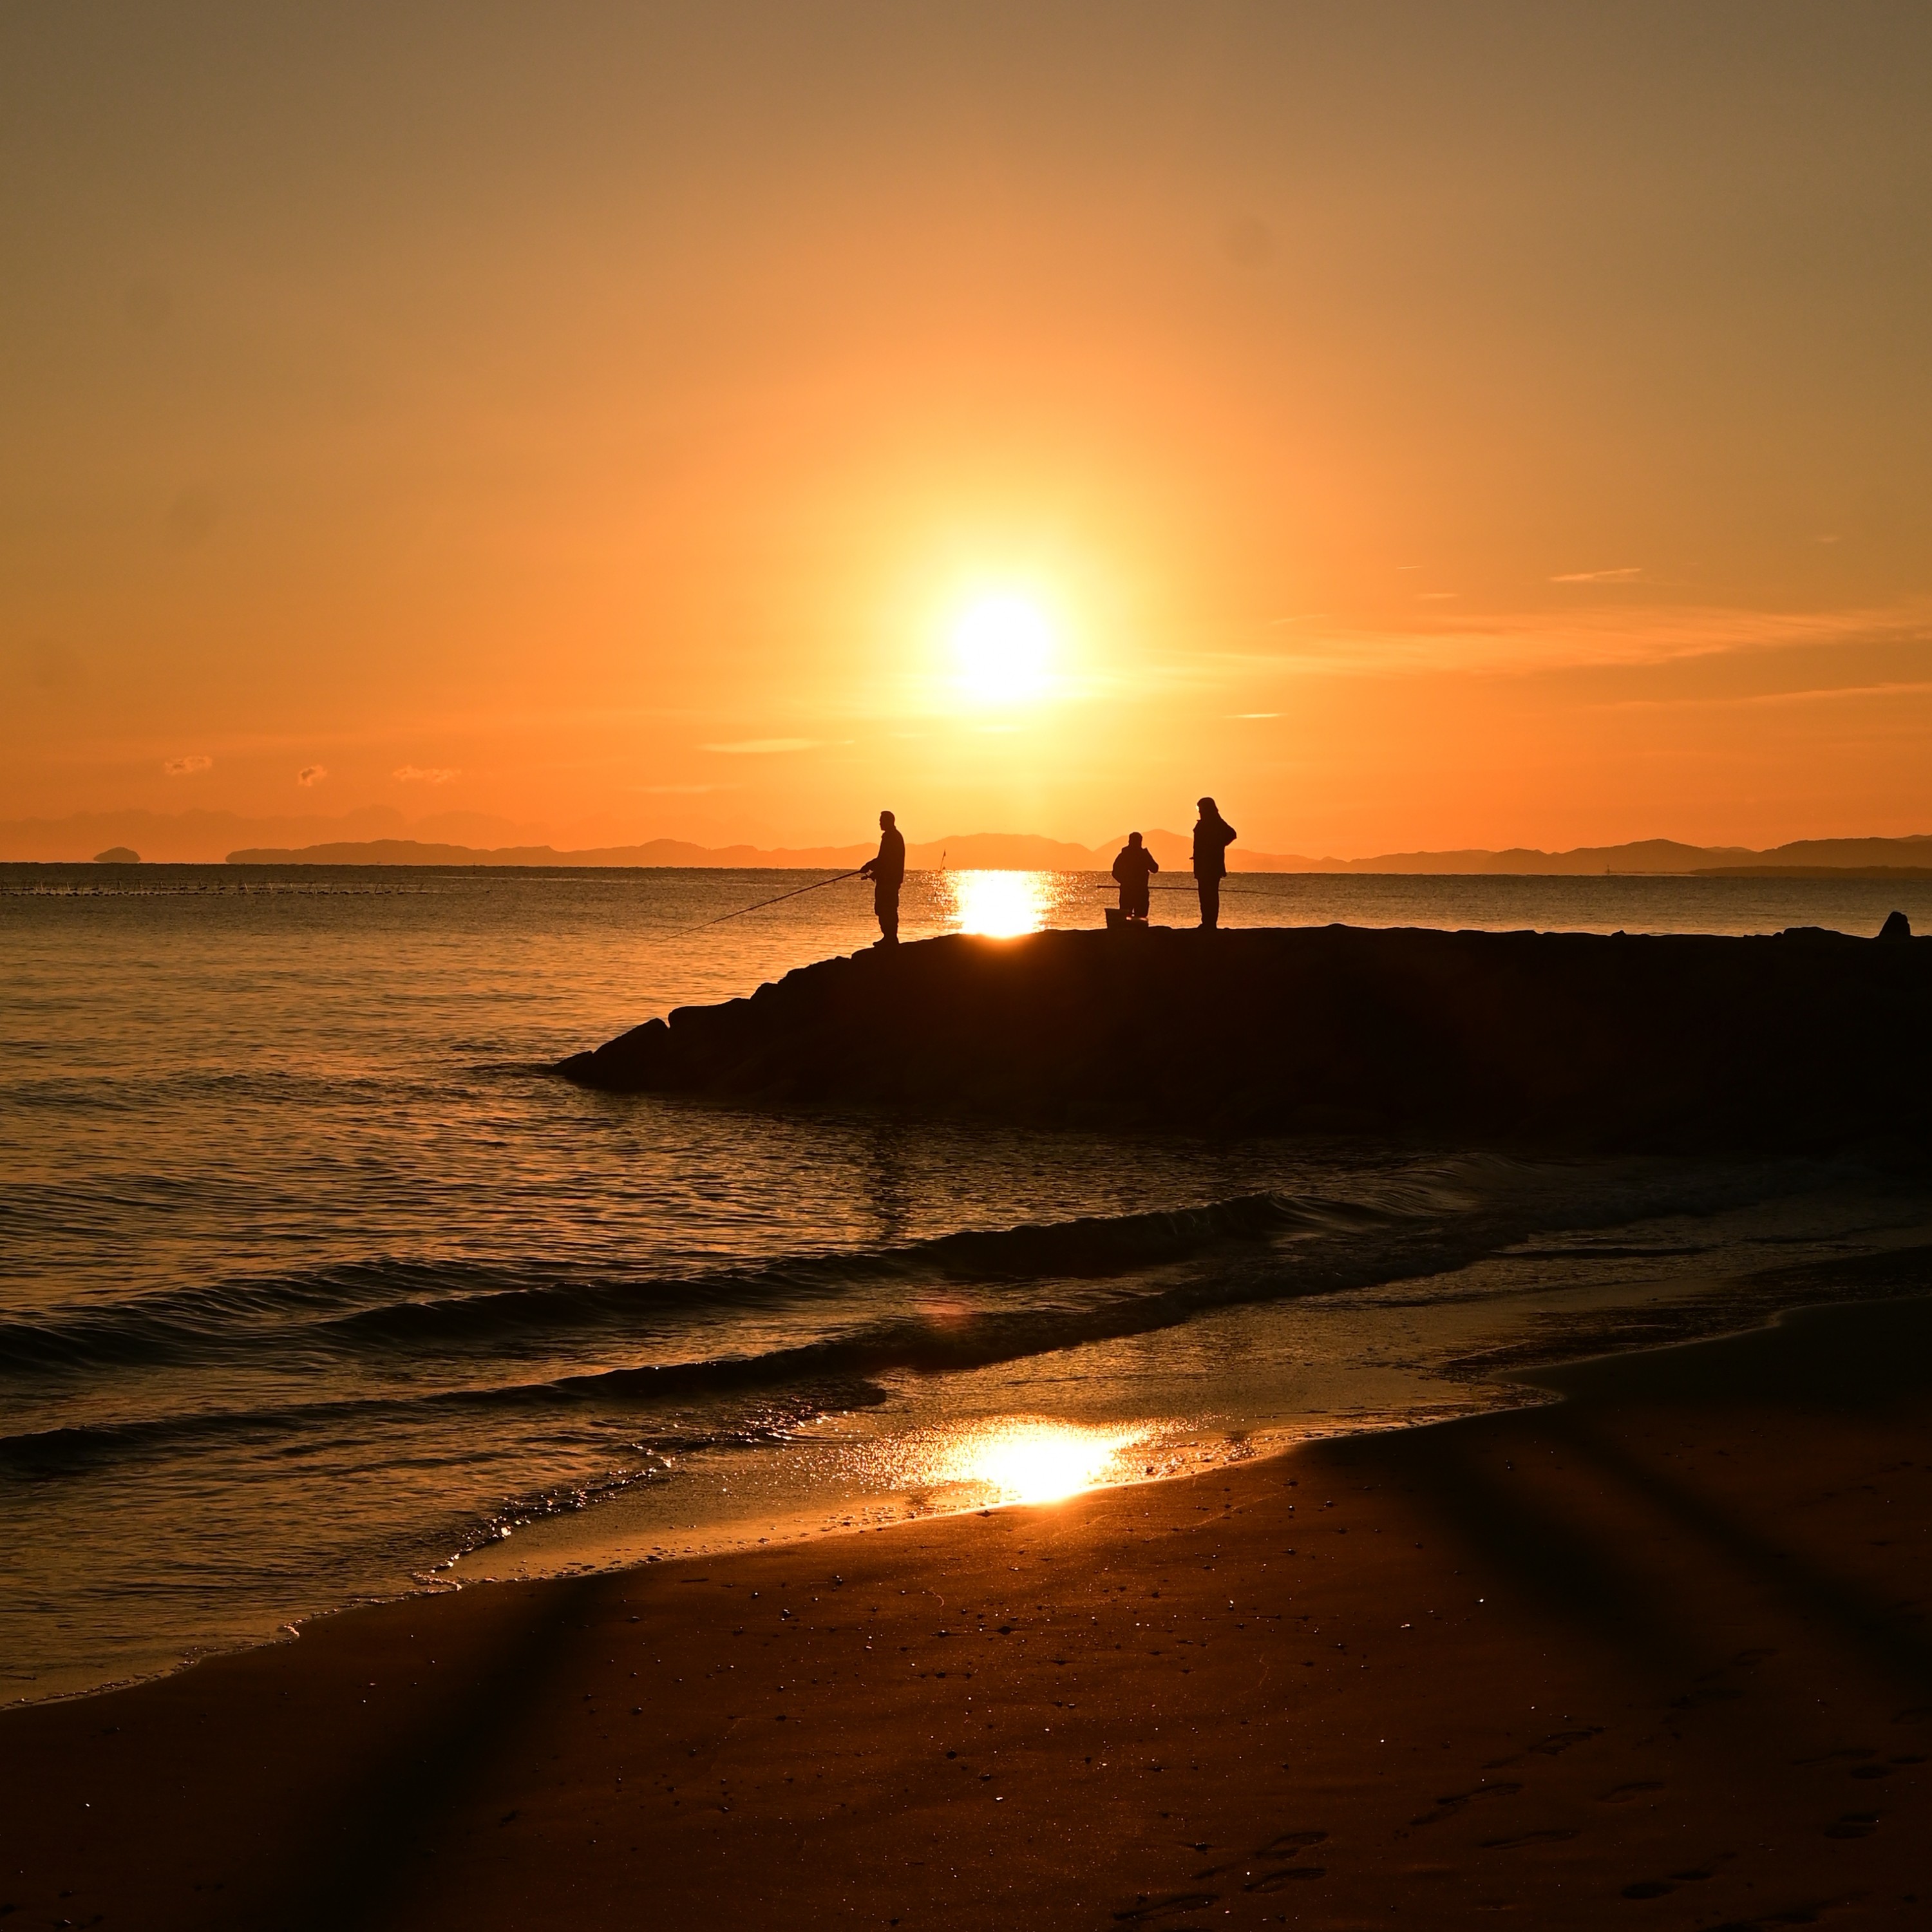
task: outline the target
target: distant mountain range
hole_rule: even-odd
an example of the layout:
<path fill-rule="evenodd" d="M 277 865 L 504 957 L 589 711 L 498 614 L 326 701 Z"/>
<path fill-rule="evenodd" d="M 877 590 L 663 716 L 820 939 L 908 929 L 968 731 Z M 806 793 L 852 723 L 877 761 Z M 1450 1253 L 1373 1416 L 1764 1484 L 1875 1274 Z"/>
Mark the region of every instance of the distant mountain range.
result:
<path fill-rule="evenodd" d="M 1415 874 L 1798 875 L 1843 872 L 1932 875 L 1932 834 L 1906 837 L 1798 841 L 1761 852 L 1743 848 L 1703 848 L 1661 839 L 1552 853 L 1531 848 L 1404 852 L 1351 860 L 1231 849 L 1229 866 L 1233 872 Z M 877 849 L 874 843 L 792 848 L 710 848 L 677 840 L 559 851 L 547 845 L 486 848 L 382 838 L 292 848 L 244 848 L 227 855 L 234 864 L 744 868 L 838 870 L 858 866 Z M 975 833 L 908 845 L 908 863 L 913 868 L 1107 870 L 1125 836 L 1090 848 L 1027 834 Z M 1184 871 L 1190 862 L 1190 840 L 1184 835 L 1156 829 L 1144 840 L 1164 868 Z"/>
<path fill-rule="evenodd" d="M 451 811 L 412 821 L 386 806 L 362 808 L 344 815 L 258 818 L 206 809 L 170 814 L 142 809 L 75 814 L 65 818 L 0 820 L 0 860 L 70 862 L 122 848 L 151 861 L 275 864 L 764 868 L 841 871 L 856 866 L 876 848 L 872 841 L 794 848 L 706 845 L 667 838 L 638 844 L 568 845 L 536 842 L 548 829 L 481 813 Z M 1552 874 L 1932 872 L 1932 834 L 1911 837 L 1804 840 L 1760 851 L 1739 847 L 1706 847 L 1661 839 L 1552 852 L 1530 848 L 1396 852 L 1352 860 L 1234 848 L 1229 855 L 1234 870 L 1253 872 Z M 908 858 L 915 868 L 1106 870 L 1124 836 L 1091 847 L 1031 834 L 964 833 L 911 844 Z M 1185 872 L 1190 860 L 1186 836 L 1156 828 L 1145 839 L 1164 868 Z"/>
<path fill-rule="evenodd" d="M 559 850 L 547 845 L 481 848 L 400 839 L 338 842 L 298 848 L 251 848 L 230 852 L 228 862 L 238 864 L 357 864 L 578 867 L 653 867 L 838 870 L 858 866 L 877 850 L 877 840 L 838 846 L 764 848 L 742 844 L 712 848 L 680 840 L 660 839 L 637 844 Z M 1082 845 L 1030 835 L 976 834 L 908 846 L 908 864 L 914 869 L 934 869 L 944 864 L 957 869 L 1088 870 L 1096 864 L 1095 851 Z M 1106 864 L 1111 866 L 1118 844 L 1108 850 Z"/>
<path fill-rule="evenodd" d="M 550 829 L 478 812 L 445 811 L 413 818 L 394 806 L 364 806 L 338 815 L 308 813 L 258 816 L 205 807 L 164 812 L 142 807 L 81 812 L 61 817 L 0 820 L 0 861 L 58 862 L 88 860 L 104 848 L 124 846 L 153 862 L 214 862 L 241 847 L 296 848 L 321 840 L 360 842 L 421 838 L 478 848 L 544 838 Z"/>

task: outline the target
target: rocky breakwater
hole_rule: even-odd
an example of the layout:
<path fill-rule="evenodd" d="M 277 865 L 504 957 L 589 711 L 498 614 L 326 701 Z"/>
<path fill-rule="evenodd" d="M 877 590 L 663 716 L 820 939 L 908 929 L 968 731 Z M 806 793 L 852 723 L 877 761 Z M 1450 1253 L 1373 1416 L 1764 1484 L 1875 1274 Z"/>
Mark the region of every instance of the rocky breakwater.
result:
<path fill-rule="evenodd" d="M 678 1010 L 560 1064 L 566 1078 L 607 1091 L 686 1094 L 754 1106 L 861 1106 L 1117 1127 L 1450 1135 L 1542 1148 L 1821 1148 L 1876 1137 L 1932 1132 L 1932 940 L 1867 940 L 1808 929 L 1770 937 L 1635 936 L 1328 928 L 1050 932 L 1004 941 L 957 935 L 825 961 L 794 972 L 748 998 Z"/>

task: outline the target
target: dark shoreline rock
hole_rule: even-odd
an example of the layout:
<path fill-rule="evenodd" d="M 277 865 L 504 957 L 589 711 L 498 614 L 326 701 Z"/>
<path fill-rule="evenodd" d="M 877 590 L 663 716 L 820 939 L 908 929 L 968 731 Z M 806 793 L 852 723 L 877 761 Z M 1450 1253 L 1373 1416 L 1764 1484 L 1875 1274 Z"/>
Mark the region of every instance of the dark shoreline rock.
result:
<path fill-rule="evenodd" d="M 1076 1125 L 1217 1132 L 1331 1132 L 1454 1136 L 1545 1149 L 1816 1148 L 1932 1130 L 1932 940 L 1879 944 L 1812 928 L 1767 938 L 1460 932 L 1327 928 L 1046 932 L 1013 941 L 952 936 L 817 962 L 744 999 L 678 1010 L 559 1064 L 566 1078 L 605 1091 L 682 1093 L 752 1106 L 854 1105 Z"/>

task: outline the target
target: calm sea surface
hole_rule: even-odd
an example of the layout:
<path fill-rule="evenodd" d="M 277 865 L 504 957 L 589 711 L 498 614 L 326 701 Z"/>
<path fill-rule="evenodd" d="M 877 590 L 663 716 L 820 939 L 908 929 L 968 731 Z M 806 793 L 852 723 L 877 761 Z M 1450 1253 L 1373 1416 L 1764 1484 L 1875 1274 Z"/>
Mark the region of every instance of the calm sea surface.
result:
<path fill-rule="evenodd" d="M 1932 1235 L 1924 1184 L 1878 1162 L 1545 1162 L 1360 1144 L 1134 1139 L 824 1114 L 772 1116 L 574 1089 L 548 1064 L 678 1004 L 720 999 L 874 937 L 864 887 L 838 884 L 719 926 L 700 923 L 801 884 L 798 873 L 0 866 L 0 1700 L 57 1694 L 150 1672 L 366 1597 L 830 1531 L 1199 1466 L 1317 1432 L 1400 1424 L 1528 1396 L 1499 1375 L 1516 1363 L 1749 1321 L 1797 1294 L 1765 1270 L 1835 1264 Z M 1932 884 L 1918 883 L 1244 875 L 1228 882 L 1228 922 L 1754 932 L 1809 923 L 1871 934 L 1894 905 L 1932 928 Z M 905 934 L 1097 924 L 1111 889 L 1092 875 L 970 872 L 908 880 Z M 1156 899 L 1156 918 L 1186 919 L 1186 892 Z"/>

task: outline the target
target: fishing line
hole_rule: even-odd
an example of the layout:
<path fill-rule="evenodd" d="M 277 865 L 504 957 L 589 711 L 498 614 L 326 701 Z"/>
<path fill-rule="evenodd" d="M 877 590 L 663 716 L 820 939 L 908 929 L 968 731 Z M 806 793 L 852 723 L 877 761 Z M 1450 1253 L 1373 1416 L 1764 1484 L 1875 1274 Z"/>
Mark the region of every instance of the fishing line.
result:
<path fill-rule="evenodd" d="M 1168 892 L 1193 894 L 1198 890 L 1195 884 L 1163 884 L 1149 886 L 1150 893 Z M 1222 896 L 1270 896 L 1259 889 L 1223 886 Z M 1084 890 L 1104 893 L 1112 893 L 1116 887 L 1095 880 L 1087 885 Z"/>
<path fill-rule="evenodd" d="M 646 936 L 649 944 L 697 932 L 835 884 L 858 877 L 862 868 L 835 875 L 689 926 L 675 928 Z M 1150 892 L 1192 892 L 1196 889 L 1191 886 L 1162 884 L 1150 886 Z M 1252 888 L 1224 888 L 1224 896 L 1265 896 Z M 1114 888 L 1096 880 L 1087 883 L 1082 890 L 1102 893 L 1111 892 Z"/>
<path fill-rule="evenodd" d="M 648 937 L 652 941 L 685 936 L 814 890 L 859 876 L 862 867 L 795 889 L 746 907 L 742 907 L 688 926 L 672 928 Z"/>

